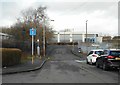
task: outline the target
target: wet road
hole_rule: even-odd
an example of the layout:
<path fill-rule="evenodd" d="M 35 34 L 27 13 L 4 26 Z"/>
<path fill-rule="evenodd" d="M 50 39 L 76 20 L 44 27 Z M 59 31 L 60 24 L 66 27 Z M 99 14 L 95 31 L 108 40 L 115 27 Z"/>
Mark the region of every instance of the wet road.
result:
<path fill-rule="evenodd" d="M 46 62 L 42 69 L 40 70 L 35 71 L 26 73 L 15 74 L 9 75 L 4 75 L 2 79 L 3 81 L 3 83 L 118 83 L 118 72 L 116 71 L 104 71 L 101 69 L 96 68 L 94 65 L 90 65 L 86 64 L 85 60 L 81 59 L 82 58 L 77 57 L 71 53 L 70 48 L 71 50 L 70 46 L 54 46 L 52 50 L 49 54 L 49 56 L 50 60 Z"/>

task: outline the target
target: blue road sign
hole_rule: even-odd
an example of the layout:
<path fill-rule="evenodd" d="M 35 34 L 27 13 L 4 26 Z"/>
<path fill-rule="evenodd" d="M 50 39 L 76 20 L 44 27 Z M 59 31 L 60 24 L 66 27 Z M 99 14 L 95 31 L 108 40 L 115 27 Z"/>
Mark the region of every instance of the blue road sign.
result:
<path fill-rule="evenodd" d="M 31 36 L 35 36 L 36 34 L 36 29 L 32 28 L 30 30 L 30 34 Z"/>

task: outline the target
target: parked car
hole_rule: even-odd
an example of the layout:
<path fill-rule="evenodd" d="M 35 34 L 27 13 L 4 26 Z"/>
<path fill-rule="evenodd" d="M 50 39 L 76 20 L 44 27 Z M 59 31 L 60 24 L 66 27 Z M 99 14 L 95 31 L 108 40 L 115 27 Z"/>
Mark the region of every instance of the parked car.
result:
<path fill-rule="evenodd" d="M 99 57 L 101 57 L 99 56 L 103 54 L 103 49 L 94 49 L 96 50 L 91 50 L 88 54 L 86 60 L 87 64 L 96 64 L 96 58 Z"/>
<path fill-rule="evenodd" d="M 120 49 L 106 49 L 108 50 L 104 50 L 104 55 L 101 55 L 101 57 L 98 57 L 96 60 L 96 67 L 99 68 L 100 67 L 104 70 L 109 70 L 111 68 L 120 68 Z"/>

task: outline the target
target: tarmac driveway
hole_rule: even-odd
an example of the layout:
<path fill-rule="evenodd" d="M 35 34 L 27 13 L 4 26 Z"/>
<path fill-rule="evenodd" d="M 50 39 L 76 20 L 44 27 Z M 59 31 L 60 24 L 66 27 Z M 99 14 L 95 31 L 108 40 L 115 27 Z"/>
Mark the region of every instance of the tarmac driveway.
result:
<path fill-rule="evenodd" d="M 118 83 L 118 72 L 114 71 L 104 71 L 101 69 L 97 69 L 95 66 L 89 65 L 86 64 L 85 60 L 81 60 L 81 58 L 77 57 L 71 53 L 70 49 L 72 49 L 68 46 L 55 46 L 49 54 L 50 55 L 48 55 L 50 59 L 47 61 L 41 70 L 33 71 L 33 72 L 17 74 L 11 75 L 7 75 L 3 76 L 3 82 L 6 83 L 39 83 Z"/>

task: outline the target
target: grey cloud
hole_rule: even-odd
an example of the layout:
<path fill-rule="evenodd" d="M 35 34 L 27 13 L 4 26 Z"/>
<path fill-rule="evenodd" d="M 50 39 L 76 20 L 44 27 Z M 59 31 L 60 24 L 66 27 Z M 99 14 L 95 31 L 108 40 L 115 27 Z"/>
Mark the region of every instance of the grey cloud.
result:
<path fill-rule="evenodd" d="M 115 16 L 116 10 L 118 9 L 114 9 L 117 4 L 115 3 L 117 2 L 61 2 L 57 3 L 59 2 L 55 2 L 51 3 L 53 2 L 49 2 L 47 3 L 43 3 L 48 7 L 49 11 L 57 13 L 61 15 L 77 15 L 85 12 L 85 13 L 89 14 L 92 13 L 97 10 L 108 12 L 106 14 L 107 17 L 107 15 L 114 16 Z"/>
<path fill-rule="evenodd" d="M 19 8 L 15 2 L 2 2 L 2 8 L 1 12 L 2 10 L 1 14 L 2 12 L 2 17 L 6 18 L 6 19 L 11 17 L 12 18 L 14 16 L 18 15 L 20 10 L 19 9 Z"/>

